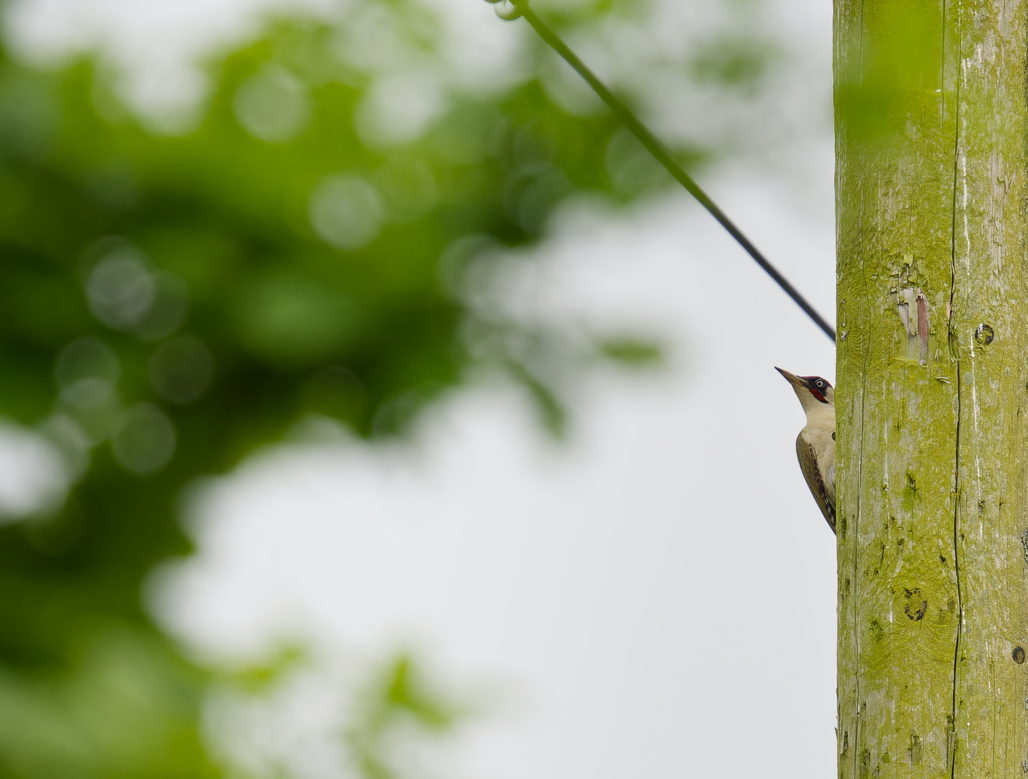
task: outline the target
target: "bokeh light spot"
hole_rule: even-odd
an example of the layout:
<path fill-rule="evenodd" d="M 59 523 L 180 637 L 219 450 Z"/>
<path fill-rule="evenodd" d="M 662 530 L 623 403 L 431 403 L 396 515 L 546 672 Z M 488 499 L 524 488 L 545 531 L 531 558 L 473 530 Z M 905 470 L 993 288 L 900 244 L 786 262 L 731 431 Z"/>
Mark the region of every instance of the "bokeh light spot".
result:
<path fill-rule="evenodd" d="M 422 136 L 432 121 L 442 114 L 446 107 L 447 101 L 438 78 L 428 71 L 416 70 L 382 77 L 375 82 L 358 105 L 354 116 L 355 126 L 362 143 L 371 148 L 379 148 L 411 142 Z"/>
<path fill-rule="evenodd" d="M 40 432 L 55 446 L 61 457 L 65 475 L 69 485 L 75 482 L 85 474 L 90 464 L 90 452 L 93 442 L 80 424 L 67 414 L 55 413 L 46 419 L 39 427 Z"/>
<path fill-rule="evenodd" d="M 56 359 L 54 373 L 62 400 L 80 409 L 93 408 L 107 400 L 112 394 L 120 372 L 120 365 L 116 354 L 111 348 L 95 337 L 85 336 L 70 343 L 61 350 Z"/>
<path fill-rule="evenodd" d="M 184 281 L 171 273 L 157 272 L 152 275 L 154 286 L 154 295 L 153 302 L 146 315 L 134 330 L 136 336 L 147 341 L 154 341 L 174 333 L 184 323 L 189 307 L 188 287 Z"/>
<path fill-rule="evenodd" d="M 374 181 L 383 197 L 386 215 L 389 220 L 395 222 L 408 222 L 423 216 L 438 202 L 439 192 L 435 179 L 426 165 L 417 159 L 398 157 L 390 160 L 374 175 Z"/>
<path fill-rule="evenodd" d="M 272 143 L 289 141 L 297 136 L 307 125 L 310 115 L 310 102 L 305 85 L 289 72 L 280 67 L 268 65 L 240 86 L 233 101 L 233 108 L 237 118 L 244 129 L 258 139 Z"/>
<path fill-rule="evenodd" d="M 214 361 L 209 349 L 197 338 L 190 336 L 182 336 L 162 343 L 152 355 L 149 364 L 149 375 L 154 389 L 165 399 L 177 404 L 184 405 L 197 400 L 208 386 L 213 373 Z"/>
<path fill-rule="evenodd" d="M 116 460 L 126 469 L 137 474 L 144 475 L 156 472 L 162 468 L 170 461 L 176 447 L 176 436 L 173 424 L 169 417 L 157 407 L 148 403 L 140 403 L 125 411 L 121 418 L 119 426 L 111 441 L 113 452 Z"/>
<path fill-rule="evenodd" d="M 143 321 L 155 299 L 155 281 L 138 251 L 127 245 L 122 245 L 103 258 L 91 271 L 86 286 L 90 309 L 96 318 L 113 329 L 130 330 Z"/>
<path fill-rule="evenodd" d="M 364 247 L 377 237 L 381 229 L 384 213 L 381 197 L 375 187 L 358 175 L 325 177 L 315 188 L 310 196 L 309 213 L 312 225 L 317 234 L 329 244 L 344 250 L 355 250 Z"/>

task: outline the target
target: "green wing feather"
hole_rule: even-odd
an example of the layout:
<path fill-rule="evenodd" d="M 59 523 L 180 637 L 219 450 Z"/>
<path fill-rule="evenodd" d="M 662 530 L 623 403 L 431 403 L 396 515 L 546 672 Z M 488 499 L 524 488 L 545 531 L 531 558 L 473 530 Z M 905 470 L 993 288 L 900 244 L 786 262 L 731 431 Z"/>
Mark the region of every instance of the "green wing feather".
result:
<path fill-rule="evenodd" d="M 833 532 L 836 532 L 835 496 L 827 488 L 821 476 L 813 447 L 801 435 L 797 439 L 797 455 L 805 478 L 813 496 Z"/>

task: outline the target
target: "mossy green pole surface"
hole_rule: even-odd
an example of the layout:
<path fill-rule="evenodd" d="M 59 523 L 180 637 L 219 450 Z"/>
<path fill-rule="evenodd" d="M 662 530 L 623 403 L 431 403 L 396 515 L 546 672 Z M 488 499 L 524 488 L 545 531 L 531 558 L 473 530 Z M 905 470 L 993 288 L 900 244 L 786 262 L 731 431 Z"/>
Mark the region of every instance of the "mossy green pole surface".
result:
<path fill-rule="evenodd" d="M 1028 777 L 1028 596 L 1026 463 L 1028 459 L 1028 298 L 1026 186 L 1026 51 L 1028 0 L 990 1 L 835 0 L 838 249 L 839 621 L 839 777 L 954 777 L 978 779 Z"/>

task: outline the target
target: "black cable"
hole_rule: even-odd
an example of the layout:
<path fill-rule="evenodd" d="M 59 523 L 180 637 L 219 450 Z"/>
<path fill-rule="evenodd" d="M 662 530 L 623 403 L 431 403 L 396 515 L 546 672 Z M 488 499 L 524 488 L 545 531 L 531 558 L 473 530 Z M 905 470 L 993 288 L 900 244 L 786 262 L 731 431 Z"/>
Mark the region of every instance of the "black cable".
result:
<path fill-rule="evenodd" d="M 836 332 L 802 295 L 764 256 L 742 232 L 671 156 L 665 147 L 641 122 L 628 107 L 617 98 L 559 37 L 528 6 L 524 0 L 514 0 L 516 11 L 526 19 L 544 41 L 560 55 L 589 85 L 624 125 L 662 165 L 718 222 L 742 247 L 756 262 L 834 343 L 836 339 Z"/>

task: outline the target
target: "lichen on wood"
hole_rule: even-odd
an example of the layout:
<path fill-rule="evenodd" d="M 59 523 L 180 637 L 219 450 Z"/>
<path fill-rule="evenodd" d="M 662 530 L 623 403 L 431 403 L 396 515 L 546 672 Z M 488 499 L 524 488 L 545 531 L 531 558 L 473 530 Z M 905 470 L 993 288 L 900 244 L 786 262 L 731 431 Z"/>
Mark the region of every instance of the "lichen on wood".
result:
<path fill-rule="evenodd" d="M 836 403 L 838 424 L 839 777 L 1028 777 L 1028 670 L 1023 663 L 1028 637 L 1025 603 L 1028 593 L 1028 428 L 1024 414 L 1028 396 L 1028 269 L 1024 266 L 1028 227 L 1028 120 L 1026 62 L 1028 1 L 912 3 L 907 0 L 835 0 L 839 353 Z"/>

